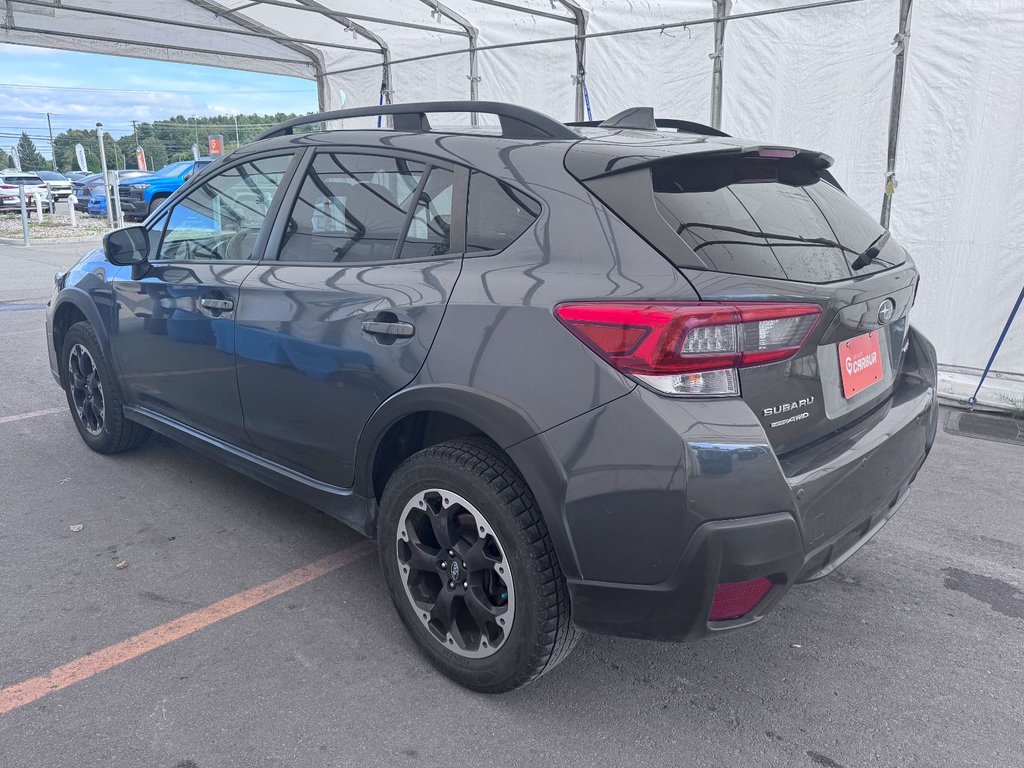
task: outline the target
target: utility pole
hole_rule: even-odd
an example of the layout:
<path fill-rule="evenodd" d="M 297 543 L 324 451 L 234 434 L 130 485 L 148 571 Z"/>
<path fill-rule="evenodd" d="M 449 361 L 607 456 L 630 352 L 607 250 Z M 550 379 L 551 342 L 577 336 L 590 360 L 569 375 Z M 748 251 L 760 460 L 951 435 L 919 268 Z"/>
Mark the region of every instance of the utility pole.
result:
<path fill-rule="evenodd" d="M 240 147 L 240 143 L 238 121 L 238 117 L 236 114 L 234 117 L 234 124 L 236 136 L 236 148 Z"/>
<path fill-rule="evenodd" d="M 104 180 L 105 193 L 107 197 L 107 206 L 106 204 L 108 225 L 113 229 L 113 200 L 111 194 L 109 179 L 109 172 L 107 167 L 103 137 L 103 128 L 102 123 L 96 123 L 96 131 L 99 145 L 100 159 Z"/>
<path fill-rule="evenodd" d="M 50 117 L 51 113 L 47 112 L 46 115 L 47 119 L 51 153 L 52 170 L 57 172 L 57 166 L 51 121 Z"/>
<path fill-rule="evenodd" d="M 195 142 L 197 146 L 199 143 L 198 120 L 197 116 L 193 116 L 195 132 Z"/>
<path fill-rule="evenodd" d="M 137 128 L 137 121 L 132 119 L 134 138 L 136 146 L 140 145 L 139 144 L 139 140 Z"/>

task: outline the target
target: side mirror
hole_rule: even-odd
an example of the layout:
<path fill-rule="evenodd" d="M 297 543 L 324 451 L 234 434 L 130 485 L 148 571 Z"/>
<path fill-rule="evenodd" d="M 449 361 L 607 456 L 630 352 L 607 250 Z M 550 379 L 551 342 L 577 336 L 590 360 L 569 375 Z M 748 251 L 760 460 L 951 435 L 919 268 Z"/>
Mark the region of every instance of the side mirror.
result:
<path fill-rule="evenodd" d="M 149 230 L 143 226 L 134 226 L 112 231 L 104 236 L 103 243 L 106 258 L 112 263 L 119 266 L 134 266 L 143 264 L 148 260 L 149 252 Z"/>

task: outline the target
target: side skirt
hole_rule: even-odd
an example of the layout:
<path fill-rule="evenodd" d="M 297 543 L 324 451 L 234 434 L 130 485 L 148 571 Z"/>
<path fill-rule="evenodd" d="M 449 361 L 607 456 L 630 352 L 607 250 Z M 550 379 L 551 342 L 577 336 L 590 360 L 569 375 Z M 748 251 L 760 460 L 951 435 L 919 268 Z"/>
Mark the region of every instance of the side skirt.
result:
<path fill-rule="evenodd" d="M 352 489 L 327 484 L 192 428 L 186 425 L 142 407 L 124 405 L 123 409 L 126 417 L 194 450 L 209 456 L 229 467 L 286 494 L 309 504 L 344 523 L 365 536 L 372 538 L 376 536 L 376 501 L 354 493 Z"/>

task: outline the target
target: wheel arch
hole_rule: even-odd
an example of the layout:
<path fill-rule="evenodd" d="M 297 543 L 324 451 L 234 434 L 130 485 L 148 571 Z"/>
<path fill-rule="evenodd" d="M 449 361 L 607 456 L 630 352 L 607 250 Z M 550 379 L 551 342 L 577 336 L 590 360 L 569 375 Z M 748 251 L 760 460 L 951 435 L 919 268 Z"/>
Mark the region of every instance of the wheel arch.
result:
<path fill-rule="evenodd" d="M 543 516 L 563 571 L 571 579 L 579 572 L 564 520 L 566 477 L 561 464 L 533 421 L 513 403 L 469 388 L 455 385 L 422 385 L 408 388 L 394 395 L 379 407 L 362 430 L 356 454 L 355 492 L 372 500 L 375 509 L 388 476 L 405 458 L 426 447 L 454 438 L 471 436 L 486 439 L 504 452 L 529 485 Z M 529 449 L 519 449 L 529 439 Z M 416 429 L 424 430 L 417 440 Z"/>
<path fill-rule="evenodd" d="M 52 332 L 51 342 L 58 360 L 62 350 L 64 337 L 71 326 L 80 321 L 87 321 L 93 329 L 100 343 L 104 357 L 113 370 L 112 360 L 106 326 L 101 319 L 99 311 L 87 293 L 75 288 L 65 288 L 57 297 L 53 311 Z M 62 366 L 57 365 L 62 387 L 65 383 Z"/>

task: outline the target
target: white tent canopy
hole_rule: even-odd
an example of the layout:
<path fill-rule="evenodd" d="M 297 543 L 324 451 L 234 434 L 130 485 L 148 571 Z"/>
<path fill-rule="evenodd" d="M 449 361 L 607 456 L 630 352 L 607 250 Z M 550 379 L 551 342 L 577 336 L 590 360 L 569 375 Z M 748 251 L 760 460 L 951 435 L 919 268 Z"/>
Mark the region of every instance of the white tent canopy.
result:
<path fill-rule="evenodd" d="M 653 106 L 658 115 L 715 123 L 731 134 L 821 150 L 837 158 L 834 174 L 850 195 L 872 213 L 881 210 L 890 153 L 890 115 L 897 52 L 907 50 L 906 82 L 901 110 L 890 227 L 919 263 L 924 281 L 913 319 L 936 343 L 948 393 L 969 393 L 1024 282 L 1024 166 L 1019 159 L 1024 123 L 1024 5 L 1017 0 L 934 0 L 916 5 L 907 37 L 899 37 L 901 9 L 909 10 L 910 0 L 826 0 L 792 8 L 799 0 L 650 0 L 626 3 L 607 0 L 183 0 L 151 0 L 144 4 L 102 0 L 8 0 L 0 41 L 258 71 L 317 80 L 321 110 L 395 102 L 474 98 L 522 103 L 564 120 L 606 117 L 628 106 Z M 993 380 L 988 399 L 998 401 L 998 390 L 1024 392 L 1024 317 L 1011 330 L 993 369 L 1010 374 Z"/>

